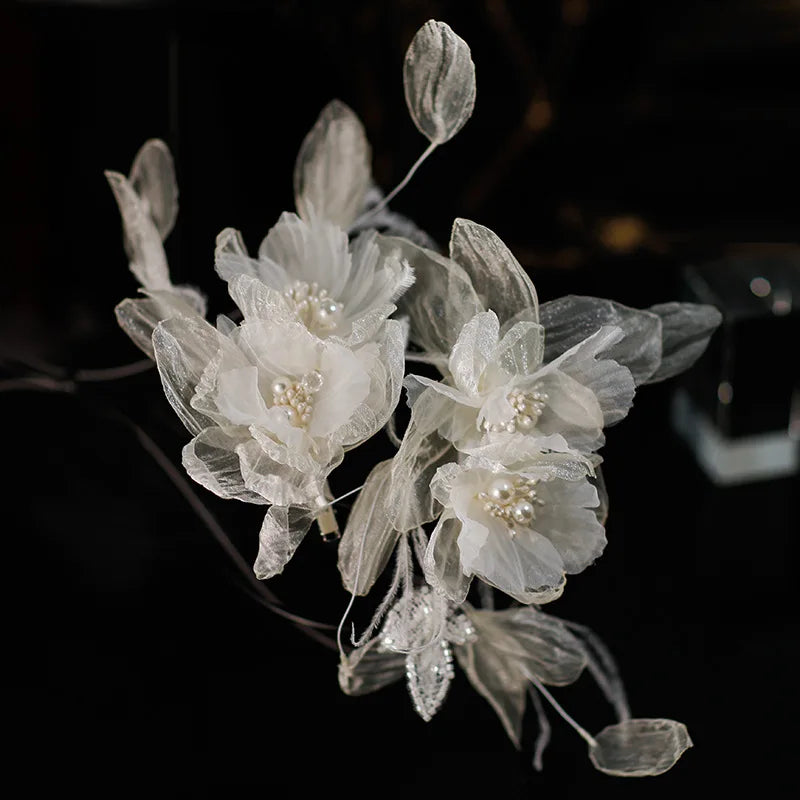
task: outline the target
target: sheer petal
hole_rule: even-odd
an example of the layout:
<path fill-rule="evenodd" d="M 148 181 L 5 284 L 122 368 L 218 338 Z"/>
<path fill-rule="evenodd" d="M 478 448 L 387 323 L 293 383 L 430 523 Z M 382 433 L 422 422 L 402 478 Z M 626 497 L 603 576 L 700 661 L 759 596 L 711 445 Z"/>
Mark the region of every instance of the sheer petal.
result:
<path fill-rule="evenodd" d="M 464 573 L 461 564 L 458 540 L 462 525 L 457 517 L 444 513 L 438 522 L 431 536 L 423 561 L 425 578 L 432 587 L 450 600 L 459 604 L 465 602 L 473 577 Z"/>
<path fill-rule="evenodd" d="M 455 386 L 468 396 L 479 395 L 481 378 L 497 348 L 499 336 L 499 323 L 497 317 L 493 311 L 479 313 L 464 325 L 451 352 L 448 364 Z"/>
<path fill-rule="evenodd" d="M 266 504 L 265 499 L 246 488 L 242 475 L 236 447 L 249 439 L 249 434 L 246 429 L 232 427 L 228 428 L 211 427 L 203 431 L 184 447 L 182 453 L 182 463 L 188 475 L 199 484 L 220 497 L 258 504 Z"/>
<path fill-rule="evenodd" d="M 254 571 L 258 579 L 263 580 L 281 573 L 310 528 L 313 517 L 307 508 L 277 506 L 273 505 L 266 514 L 259 536 L 259 550 L 254 565 Z"/>
<path fill-rule="evenodd" d="M 351 270 L 351 261 L 346 232 L 334 224 L 310 213 L 307 221 L 290 212 L 284 212 L 262 242 L 259 249 L 260 277 L 265 283 L 270 284 L 269 276 L 263 273 L 265 265 L 279 264 L 292 281 L 303 281 L 309 283 L 317 283 L 320 288 L 325 288 L 334 299 L 341 299 Z"/>
<path fill-rule="evenodd" d="M 590 297 L 569 295 L 540 305 L 540 321 L 545 329 L 545 361 L 549 363 L 596 332 L 605 325 L 617 326 L 623 330 L 624 338 L 603 354 L 631 370 L 636 386 L 650 379 L 659 368 L 661 361 L 661 349 L 662 323 L 658 314 L 630 308 L 610 300 Z"/>

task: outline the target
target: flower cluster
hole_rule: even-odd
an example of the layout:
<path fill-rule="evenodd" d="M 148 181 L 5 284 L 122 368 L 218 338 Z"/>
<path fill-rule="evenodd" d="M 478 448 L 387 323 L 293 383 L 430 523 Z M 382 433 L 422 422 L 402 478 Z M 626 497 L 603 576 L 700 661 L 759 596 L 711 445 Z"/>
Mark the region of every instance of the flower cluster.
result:
<path fill-rule="evenodd" d="M 106 173 L 122 213 L 126 252 L 145 297 L 125 300 L 117 308 L 118 321 L 135 343 L 156 361 L 165 394 L 192 437 L 183 450 L 183 466 L 194 480 L 221 497 L 269 506 L 261 528 L 255 573 L 264 580 L 282 571 L 315 520 L 328 539 L 338 535 L 327 478 L 348 452 L 386 426 L 398 452 L 374 467 L 355 501 L 339 544 L 338 567 L 352 601 L 369 593 L 394 554 L 395 572 L 366 632 L 347 651 L 341 641 L 340 685 L 347 694 L 365 694 L 405 675 L 415 708 L 428 721 L 445 699 L 456 661 L 497 713 L 513 742 L 519 746 L 523 711 L 530 696 L 546 732 L 543 697 L 587 740 L 595 767 L 615 775 L 653 775 L 668 770 L 690 743 L 685 727 L 670 720 L 632 720 L 612 660 L 592 632 L 541 611 L 564 592 L 567 575 L 577 575 L 601 556 L 607 503 L 600 467 L 605 428 L 625 418 L 638 386 L 670 377 L 691 365 L 720 321 L 716 309 L 673 302 L 639 311 L 602 299 L 569 296 L 540 304 L 529 276 L 495 232 L 466 219 L 455 220 L 447 256 L 412 221 L 388 209 L 389 202 L 431 152 L 456 134 L 471 115 L 475 97 L 475 72 L 468 46 L 446 24 L 430 21 L 417 33 L 405 57 L 404 80 L 409 112 L 430 144 L 399 186 L 385 198 L 371 180 L 369 143 L 357 115 L 337 100 L 326 107 L 300 147 L 294 178 L 296 213 L 284 212 L 251 257 L 239 232 L 228 227 L 218 235 L 214 262 L 238 312 L 207 323 L 204 297 L 195 289 L 171 284 L 162 243 L 177 214 L 177 191 L 171 157 L 164 143 L 152 140 L 139 151 L 129 176 Z M 593 737 L 571 720 L 545 686 L 575 682 L 586 666 L 617 710 L 619 721 Z M 394 414 L 404 384 L 411 416 L 401 439 L 396 436 Z M 437 369 L 439 378 L 405 373 L 406 360 Z M 495 589 L 505 597 L 502 610 L 495 609 Z"/>

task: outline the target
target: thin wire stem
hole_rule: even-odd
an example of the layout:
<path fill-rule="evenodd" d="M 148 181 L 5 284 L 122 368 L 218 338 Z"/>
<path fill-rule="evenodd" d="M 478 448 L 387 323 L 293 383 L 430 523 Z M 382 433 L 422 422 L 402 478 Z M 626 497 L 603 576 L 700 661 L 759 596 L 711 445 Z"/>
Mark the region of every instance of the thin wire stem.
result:
<path fill-rule="evenodd" d="M 535 676 L 529 676 L 531 681 L 535 686 L 565 721 L 572 726 L 581 737 L 591 746 L 596 746 L 596 740 L 570 716 L 556 700 L 543 684 Z"/>
<path fill-rule="evenodd" d="M 365 223 L 385 208 L 388 204 L 409 182 L 423 162 L 428 158 L 438 145 L 436 142 L 431 142 L 426 149 L 412 166 L 406 175 L 394 189 L 388 194 L 375 206 L 363 214 L 353 223 L 352 228 L 357 228 Z"/>

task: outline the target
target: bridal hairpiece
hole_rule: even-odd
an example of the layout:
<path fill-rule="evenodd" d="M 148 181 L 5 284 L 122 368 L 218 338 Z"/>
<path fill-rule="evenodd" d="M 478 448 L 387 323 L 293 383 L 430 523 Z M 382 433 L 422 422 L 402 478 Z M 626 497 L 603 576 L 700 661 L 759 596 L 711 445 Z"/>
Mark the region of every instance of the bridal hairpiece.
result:
<path fill-rule="evenodd" d="M 339 685 L 349 695 L 363 695 L 405 678 L 415 710 L 429 721 L 445 700 L 456 663 L 493 708 L 515 746 L 520 746 L 523 714 L 529 698 L 541 724 L 533 763 L 539 769 L 549 730 L 544 700 L 585 738 L 594 767 L 616 776 L 656 775 L 670 769 L 691 743 L 686 726 L 670 719 L 632 719 L 615 663 L 593 632 L 542 610 L 565 591 L 566 575 L 577 575 L 602 555 L 607 502 L 600 466 L 605 428 L 625 418 L 638 386 L 672 377 L 700 356 L 721 317 L 713 307 L 671 302 L 640 311 L 601 298 L 568 296 L 540 304 L 530 278 L 496 233 L 474 222 L 456 218 L 447 255 L 412 221 L 387 207 L 429 155 L 458 132 L 473 112 L 476 72 L 467 44 L 444 23 L 429 20 L 416 34 L 406 54 L 403 75 L 408 109 L 429 145 L 395 190 L 384 196 L 371 178 L 370 149 L 362 124 L 351 109 L 336 100 L 327 105 L 300 147 L 294 174 L 296 212 L 284 212 L 251 256 L 237 230 L 224 229 L 216 239 L 215 266 L 239 312 L 209 323 L 204 296 L 193 287 L 172 285 L 162 242 L 175 224 L 178 194 L 171 155 L 163 141 L 151 140 L 138 152 L 129 175 L 106 173 L 122 215 L 126 251 L 144 297 L 124 300 L 115 310 L 122 329 L 157 365 L 165 395 L 192 437 L 183 449 L 182 463 L 189 476 L 217 496 L 267 506 L 253 570 L 264 581 L 282 572 L 315 521 L 323 537 L 338 542 L 338 567 L 350 600 L 338 629 Z M 328 477 L 349 452 L 385 428 L 397 452 L 374 466 L 356 498 L 340 539 Z M 572 683 L 586 670 L 616 711 L 617 721 L 593 736 L 570 717 L 548 688 Z M 361 636 L 344 637 L 345 622 L 357 597 L 371 593 L 393 557 L 395 565 L 371 622 Z M 401 437 L 395 428 L 402 386 L 411 416 Z M 422 364 L 428 375 L 404 374 L 408 363 Z"/>

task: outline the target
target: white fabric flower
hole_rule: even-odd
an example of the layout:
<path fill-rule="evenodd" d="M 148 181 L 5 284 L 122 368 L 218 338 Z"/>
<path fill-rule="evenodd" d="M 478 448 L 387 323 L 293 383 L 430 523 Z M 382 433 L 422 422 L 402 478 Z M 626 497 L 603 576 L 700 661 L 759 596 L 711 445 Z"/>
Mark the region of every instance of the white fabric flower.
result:
<path fill-rule="evenodd" d="M 444 418 L 438 433 L 464 452 L 479 452 L 509 465 L 544 449 L 564 451 L 570 448 L 585 454 L 597 449 L 604 443 L 603 428 L 622 419 L 631 406 L 635 388 L 629 369 L 599 356 L 622 338 L 622 330 L 613 326 L 605 326 L 548 364 L 543 364 L 544 340 L 541 326 L 532 322 L 517 322 L 500 339 L 500 324 L 493 311 L 479 313 L 464 326 L 450 355 L 447 382 L 437 382 L 421 376 L 410 376 L 405 380 L 411 396 L 419 395 L 420 387 L 429 387 L 450 400 L 444 407 Z M 417 402 L 427 402 L 423 394 Z"/>
<path fill-rule="evenodd" d="M 315 214 L 309 204 L 305 219 L 289 212 L 284 213 L 262 242 L 257 258 L 249 258 L 238 233 L 230 228 L 223 231 L 217 239 L 216 270 L 228 282 L 240 274 L 255 277 L 277 293 L 280 303 L 312 332 L 319 337 L 336 339 L 347 345 L 359 344 L 374 336 L 383 322 L 395 309 L 394 302 L 413 282 L 413 272 L 408 263 L 396 257 L 383 255 L 375 242 L 376 232 L 365 232 L 349 244 L 346 232 L 335 224 Z"/>
<path fill-rule="evenodd" d="M 329 473 L 341 462 L 344 451 L 358 445 L 380 430 L 397 404 L 403 371 L 404 335 L 400 322 L 386 321 L 373 340 L 351 348 L 331 340 L 320 339 L 295 320 L 275 316 L 271 293 L 255 278 L 240 276 L 231 282 L 231 293 L 241 305 L 245 319 L 238 327 L 223 316 L 215 329 L 198 315 L 179 315 L 159 323 L 152 337 L 156 359 L 166 396 L 194 438 L 183 450 L 183 464 L 191 477 L 219 496 L 251 502 L 275 504 L 262 530 L 261 547 L 282 552 L 279 557 L 273 552 L 260 554 L 259 578 L 280 572 L 302 536 L 287 550 L 280 521 L 294 518 L 307 529 L 312 516 L 289 514 L 284 507 L 298 505 L 312 510 L 324 502 L 324 484 Z"/>
<path fill-rule="evenodd" d="M 594 511 L 600 505 L 597 491 L 585 475 L 586 465 L 565 454 L 552 454 L 530 462 L 524 470 L 511 472 L 483 459 L 468 457 L 464 465 L 448 464 L 438 469 L 431 486 L 433 496 L 445 509 L 431 537 L 425 556 L 425 572 L 427 581 L 455 602 L 464 602 L 473 575 L 523 603 L 544 603 L 556 599 L 563 592 L 566 574 L 579 573 L 601 555 L 606 543 L 605 532 Z"/>

